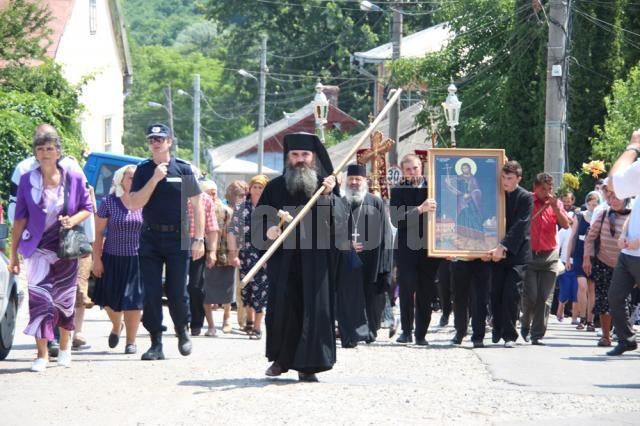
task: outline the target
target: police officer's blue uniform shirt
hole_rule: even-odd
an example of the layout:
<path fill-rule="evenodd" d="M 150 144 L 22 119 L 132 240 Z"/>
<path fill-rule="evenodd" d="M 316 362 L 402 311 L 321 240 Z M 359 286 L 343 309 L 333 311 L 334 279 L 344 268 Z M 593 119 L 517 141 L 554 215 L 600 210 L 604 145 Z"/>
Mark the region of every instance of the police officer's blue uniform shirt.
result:
<path fill-rule="evenodd" d="M 186 199 L 201 193 L 200 189 L 189 163 L 172 156 L 168 164 L 166 177 L 157 184 L 148 202 L 143 208 L 142 214 L 145 223 L 155 225 L 176 225 L 181 223 L 182 214 L 186 212 Z M 143 188 L 152 177 L 157 166 L 150 158 L 138 165 L 133 177 L 131 192 L 136 192 Z"/>

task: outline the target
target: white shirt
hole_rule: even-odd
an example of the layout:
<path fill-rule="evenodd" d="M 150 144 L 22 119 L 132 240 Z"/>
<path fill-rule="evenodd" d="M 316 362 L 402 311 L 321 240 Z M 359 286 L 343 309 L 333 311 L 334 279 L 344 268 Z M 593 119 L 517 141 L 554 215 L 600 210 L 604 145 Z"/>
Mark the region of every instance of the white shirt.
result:
<path fill-rule="evenodd" d="M 620 199 L 629 198 L 640 195 L 640 185 L 637 184 L 640 182 L 640 161 L 636 161 L 624 170 L 617 173 L 612 177 L 616 196 Z M 627 237 L 630 240 L 640 239 L 640 205 L 636 209 L 635 202 L 630 215 Z M 640 257 L 640 250 L 623 249 L 621 253 L 636 257 Z"/>
<path fill-rule="evenodd" d="M 560 258 L 566 265 L 568 258 L 568 245 L 571 239 L 572 231 L 571 225 L 569 228 L 565 229 L 562 228 L 557 231 L 557 236 L 558 244 L 560 248 Z M 570 219 L 575 220 L 575 212 L 571 211 L 566 213 Z"/>

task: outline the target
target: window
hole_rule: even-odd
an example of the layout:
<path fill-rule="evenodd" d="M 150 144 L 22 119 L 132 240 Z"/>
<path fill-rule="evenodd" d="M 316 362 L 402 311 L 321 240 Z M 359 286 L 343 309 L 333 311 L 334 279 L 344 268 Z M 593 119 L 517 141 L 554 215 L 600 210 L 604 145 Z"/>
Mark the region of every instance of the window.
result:
<path fill-rule="evenodd" d="M 100 169 L 96 182 L 95 192 L 96 200 L 100 200 L 109 193 L 115 171 L 119 169 L 122 166 L 115 164 L 103 164 Z"/>
<path fill-rule="evenodd" d="M 111 151 L 112 141 L 112 119 L 111 117 L 107 117 L 104 121 L 104 150 L 105 152 L 109 152 Z"/>
<path fill-rule="evenodd" d="M 97 26 L 97 0 L 89 0 L 89 24 L 90 34 L 92 35 L 96 34 Z"/>

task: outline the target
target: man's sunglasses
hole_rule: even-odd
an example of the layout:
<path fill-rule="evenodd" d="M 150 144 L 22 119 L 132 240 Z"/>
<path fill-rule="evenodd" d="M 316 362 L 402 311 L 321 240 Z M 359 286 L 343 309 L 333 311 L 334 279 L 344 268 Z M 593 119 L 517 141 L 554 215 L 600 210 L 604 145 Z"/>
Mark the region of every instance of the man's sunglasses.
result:
<path fill-rule="evenodd" d="M 150 144 L 155 143 L 163 143 L 165 139 L 165 138 L 157 136 L 152 136 L 148 138 L 147 137 L 149 145 Z"/>

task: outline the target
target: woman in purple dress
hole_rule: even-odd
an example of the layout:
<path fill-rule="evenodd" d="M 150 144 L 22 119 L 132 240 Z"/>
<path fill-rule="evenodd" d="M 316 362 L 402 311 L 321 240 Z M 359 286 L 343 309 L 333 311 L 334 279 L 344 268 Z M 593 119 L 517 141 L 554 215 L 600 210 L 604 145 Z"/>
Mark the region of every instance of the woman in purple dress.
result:
<path fill-rule="evenodd" d="M 92 211 L 92 203 L 82 175 L 71 171 L 66 172 L 56 164 L 61 156 L 60 138 L 53 129 L 35 136 L 33 143 L 33 150 L 40 167 L 21 176 L 18 189 L 9 266 L 10 271 L 17 275 L 20 271 L 18 252 L 23 256 L 28 285 L 29 305 L 29 322 L 24 332 L 35 337 L 37 348 L 37 358 L 30 369 L 37 372 L 44 371 L 48 363 L 47 341 L 54 339 L 54 327 L 60 327 L 60 348 L 57 360 L 58 365 L 69 367 L 71 360 L 70 331 L 74 330 L 74 309 L 76 293 L 77 259 L 59 259 L 57 255 L 60 228 L 70 228 L 79 224 L 89 217 Z M 69 193 L 66 214 L 62 215 L 65 189 Z"/>
<path fill-rule="evenodd" d="M 108 339 L 109 348 L 115 348 L 119 341 L 123 318 L 126 336 L 125 354 L 135 354 L 137 350 L 135 342 L 143 307 L 143 293 L 139 265 L 138 253 L 140 232 L 143 224 L 141 209 L 130 210 L 130 189 L 136 166 L 128 165 L 115 171 L 110 194 L 103 199 L 96 216 L 96 236 L 94 244 L 94 255 L 93 272 L 97 279 L 93 302 L 105 309 L 112 323 L 112 329 Z M 106 229 L 106 238 L 103 238 Z"/>

